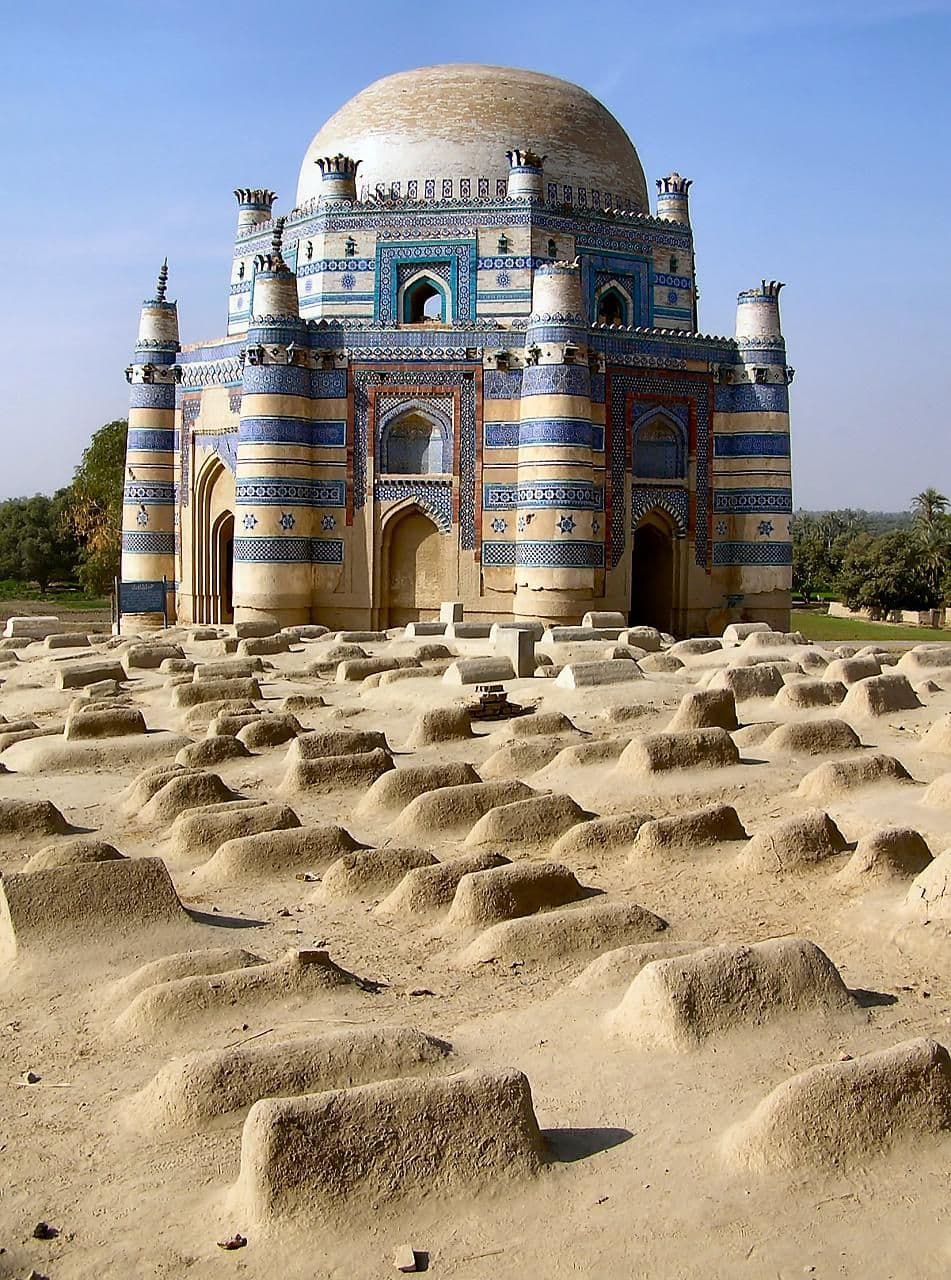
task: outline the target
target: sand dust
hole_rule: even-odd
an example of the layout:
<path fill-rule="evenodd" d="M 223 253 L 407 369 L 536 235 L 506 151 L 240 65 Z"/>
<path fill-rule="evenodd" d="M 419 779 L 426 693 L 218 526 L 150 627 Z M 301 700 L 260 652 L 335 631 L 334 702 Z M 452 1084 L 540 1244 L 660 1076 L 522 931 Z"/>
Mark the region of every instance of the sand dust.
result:
<path fill-rule="evenodd" d="M 507 721 L 480 720 L 470 679 L 501 670 L 491 636 L 460 633 L 326 633 L 318 627 L 235 640 L 233 629 L 176 629 L 118 645 L 101 635 L 22 641 L 0 670 L 0 1171 L 0 1280 L 123 1277 L 384 1277 L 399 1247 L 412 1245 L 434 1277 L 479 1280 L 939 1277 L 951 1272 L 951 1064 L 951 853 L 951 647 L 855 656 L 746 628 L 668 649 L 656 634 L 623 632 L 614 659 L 604 637 L 538 644 L 538 676 L 505 681 L 509 698 L 530 713 Z"/>

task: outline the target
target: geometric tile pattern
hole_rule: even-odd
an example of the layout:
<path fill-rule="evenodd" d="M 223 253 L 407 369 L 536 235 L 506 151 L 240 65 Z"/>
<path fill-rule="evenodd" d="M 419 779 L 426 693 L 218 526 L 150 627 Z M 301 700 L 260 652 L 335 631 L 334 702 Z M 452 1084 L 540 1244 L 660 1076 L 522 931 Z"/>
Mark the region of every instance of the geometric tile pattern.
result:
<path fill-rule="evenodd" d="M 487 510 L 506 510 L 519 507 L 538 507 L 545 508 L 566 507 L 581 510 L 601 511 L 604 507 L 604 491 L 600 485 L 581 481 L 536 481 L 526 484 L 487 484 L 483 486 L 483 507 Z"/>
<path fill-rule="evenodd" d="M 661 509 L 673 518 L 678 536 L 687 536 L 689 520 L 689 496 L 686 489 L 663 486 L 653 486 L 635 485 L 632 489 L 632 529 L 651 509 Z"/>
<path fill-rule="evenodd" d="M 648 412 L 670 416 L 670 410 L 678 408 L 693 410 L 696 428 L 696 474 L 695 559 L 699 566 L 706 567 L 708 559 L 708 517 L 710 509 L 710 469 L 709 440 L 711 429 L 711 385 L 708 375 L 673 371 L 627 370 L 612 368 L 610 372 L 610 404 L 608 409 L 611 426 L 611 452 L 610 461 L 612 496 L 624 494 L 625 476 L 631 465 L 627 445 L 628 430 L 627 415 L 628 395 L 637 397 L 632 407 L 639 420 Z M 611 568 L 618 564 L 626 548 L 626 512 L 621 501 L 613 501 L 611 512 Z M 688 402 L 682 406 L 670 403 L 671 398 Z M 649 399 L 655 402 L 648 406 L 640 403 Z"/>
<path fill-rule="evenodd" d="M 776 488 L 722 489 L 715 490 L 713 508 L 716 513 L 725 512 L 743 514 L 765 513 L 774 514 L 792 513 L 792 490 L 788 488 Z"/>
<path fill-rule="evenodd" d="M 792 544 L 788 542 L 748 542 L 733 541 L 715 543 L 713 549 L 713 564 L 718 565 L 773 566 L 787 566 L 792 564 Z"/>
<path fill-rule="evenodd" d="M 788 457 L 790 453 L 790 438 L 786 432 L 758 432 L 754 433 L 726 434 L 721 433 L 714 436 L 714 457 Z"/>
<path fill-rule="evenodd" d="M 374 493 L 376 502 L 401 501 L 408 498 L 432 515 L 442 533 L 450 533 L 452 525 L 452 479 L 421 478 L 402 480 L 381 480 L 376 482 Z"/>
<path fill-rule="evenodd" d="M 151 555 L 169 555 L 174 553 L 175 547 L 174 534 L 170 532 L 154 532 L 124 531 L 122 535 L 122 551 L 130 554 Z"/>

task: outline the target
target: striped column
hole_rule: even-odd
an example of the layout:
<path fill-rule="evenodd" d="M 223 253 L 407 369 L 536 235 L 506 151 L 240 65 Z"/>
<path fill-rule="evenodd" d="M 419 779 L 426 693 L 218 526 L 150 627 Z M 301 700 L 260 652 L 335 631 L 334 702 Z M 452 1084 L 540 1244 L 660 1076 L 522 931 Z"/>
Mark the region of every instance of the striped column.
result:
<path fill-rule="evenodd" d="M 155 298 L 144 301 L 132 362 L 125 372 L 131 388 L 123 503 L 121 578 L 124 583 L 168 579 L 167 606 L 170 620 L 175 615 L 176 554 L 174 525 L 176 440 L 175 419 L 176 355 L 180 348 L 176 303 L 166 301 L 167 260 L 160 270 Z M 133 632 L 163 626 L 162 613 L 123 615 L 122 632 Z"/>
<path fill-rule="evenodd" d="M 305 347 L 306 327 L 299 317 L 296 278 L 280 255 L 284 219 L 278 219 L 270 253 L 258 259 L 243 378 L 236 479 L 233 597 L 236 621 L 267 620 L 286 625 L 309 621 L 313 595 L 312 561 L 314 460 L 313 353 Z"/>
<path fill-rule="evenodd" d="M 600 467 L 596 470 L 585 321 L 581 309 L 580 271 L 577 264 L 553 263 L 537 268 L 534 279 L 532 313 L 526 337 L 526 361 L 521 390 L 516 506 L 516 589 L 514 606 L 516 617 L 546 622 L 577 621 L 588 608 L 593 597 L 603 591 L 603 484 Z"/>

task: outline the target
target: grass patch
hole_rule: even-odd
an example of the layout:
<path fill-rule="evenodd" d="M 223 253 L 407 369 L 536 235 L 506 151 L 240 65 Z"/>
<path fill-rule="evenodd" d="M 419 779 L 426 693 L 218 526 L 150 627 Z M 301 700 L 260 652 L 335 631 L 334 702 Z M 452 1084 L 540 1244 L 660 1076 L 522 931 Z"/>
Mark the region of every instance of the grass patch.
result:
<path fill-rule="evenodd" d="M 110 597 L 91 595 L 76 588 L 50 588 L 44 593 L 34 584 L 7 579 L 0 581 L 0 601 L 16 601 L 48 603 L 61 609 L 86 610 L 110 609 Z"/>
<path fill-rule="evenodd" d="M 951 630 L 872 622 L 860 619 L 836 618 L 814 610 L 793 610 L 791 616 L 791 628 L 800 632 L 809 640 L 826 641 L 878 640 L 885 641 L 909 641 L 914 642 L 941 641 L 951 644 Z"/>

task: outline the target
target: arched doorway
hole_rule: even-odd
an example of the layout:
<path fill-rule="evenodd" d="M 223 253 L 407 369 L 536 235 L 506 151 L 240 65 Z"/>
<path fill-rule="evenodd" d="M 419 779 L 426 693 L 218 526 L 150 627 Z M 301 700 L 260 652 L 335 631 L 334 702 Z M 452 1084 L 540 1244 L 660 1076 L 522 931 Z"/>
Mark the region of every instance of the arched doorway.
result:
<path fill-rule="evenodd" d="M 235 529 L 234 510 L 234 480 L 217 455 L 212 455 L 201 466 L 195 483 L 191 540 L 192 621 L 202 623 L 220 623 L 233 621 L 233 595 L 232 588 Z"/>
<path fill-rule="evenodd" d="M 218 617 L 212 620 L 221 623 L 231 623 L 234 617 L 233 602 L 234 517 L 232 512 L 227 511 L 218 517 L 213 530 L 213 562 L 214 594 L 216 598 Z"/>
<path fill-rule="evenodd" d="M 631 598 L 630 625 L 648 625 L 670 633 L 673 623 L 675 562 L 672 527 L 658 512 L 650 512 L 634 530 L 631 575 Z"/>
<path fill-rule="evenodd" d="M 436 525 L 417 508 L 411 508 L 390 526 L 384 547 L 383 578 L 386 606 L 386 625 L 395 627 L 423 619 L 437 617 L 443 595 L 442 582 L 442 537 Z"/>

